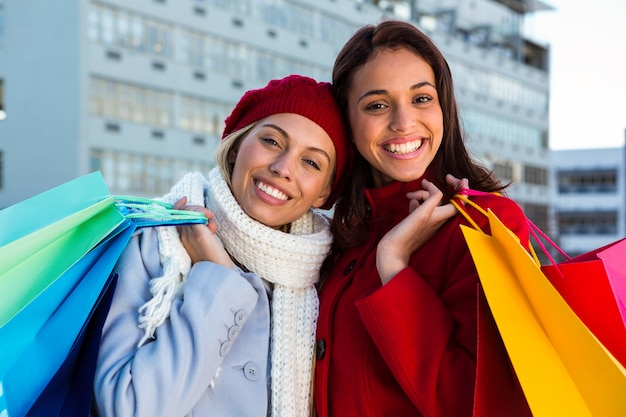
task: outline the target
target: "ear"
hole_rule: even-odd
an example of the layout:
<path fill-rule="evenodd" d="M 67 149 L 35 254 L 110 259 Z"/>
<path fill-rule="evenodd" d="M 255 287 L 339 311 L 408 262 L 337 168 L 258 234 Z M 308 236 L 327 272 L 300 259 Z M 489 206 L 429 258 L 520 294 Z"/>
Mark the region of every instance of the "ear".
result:
<path fill-rule="evenodd" d="M 318 208 L 322 206 L 326 201 L 330 195 L 331 191 L 331 184 L 327 184 L 325 188 L 312 205 L 312 207 Z"/>

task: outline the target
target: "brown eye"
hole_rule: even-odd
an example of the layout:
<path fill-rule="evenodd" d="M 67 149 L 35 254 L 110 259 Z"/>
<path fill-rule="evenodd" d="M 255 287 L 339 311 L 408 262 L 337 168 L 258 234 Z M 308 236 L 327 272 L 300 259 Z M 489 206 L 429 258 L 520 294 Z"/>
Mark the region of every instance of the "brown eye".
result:
<path fill-rule="evenodd" d="M 305 158 L 304 162 L 309 165 L 313 167 L 315 169 L 319 171 L 321 169 L 317 163 L 315 161 L 306 159 Z"/>
<path fill-rule="evenodd" d="M 427 103 L 432 100 L 432 97 L 425 95 L 419 95 L 421 96 L 417 96 L 414 100 L 414 103 L 423 104 L 423 103 Z"/>
<path fill-rule="evenodd" d="M 275 139 L 271 138 L 261 138 L 262 141 L 267 144 L 271 146 L 279 146 L 278 142 Z"/>
<path fill-rule="evenodd" d="M 383 109 L 387 107 L 385 104 L 377 102 L 369 104 L 365 107 L 365 110 L 369 111 L 373 111 Z"/>

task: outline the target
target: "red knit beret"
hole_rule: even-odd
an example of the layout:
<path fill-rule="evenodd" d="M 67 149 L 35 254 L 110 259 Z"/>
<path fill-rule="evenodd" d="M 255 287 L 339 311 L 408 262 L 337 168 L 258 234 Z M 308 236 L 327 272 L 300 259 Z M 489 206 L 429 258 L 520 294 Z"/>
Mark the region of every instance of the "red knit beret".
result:
<path fill-rule="evenodd" d="M 342 188 L 352 164 L 354 156 L 354 147 L 350 140 L 347 128 L 333 94 L 331 84 L 324 82 L 318 82 L 311 78 L 298 75 L 291 75 L 284 78 L 270 81 L 265 87 L 246 92 L 234 108 L 230 116 L 226 118 L 223 138 L 259 120 L 274 114 L 285 113 L 294 113 L 308 118 L 324 129 L 334 143 L 336 154 L 336 172 L 332 184 L 332 192 L 322 208 L 327 209 L 331 208 Z"/>

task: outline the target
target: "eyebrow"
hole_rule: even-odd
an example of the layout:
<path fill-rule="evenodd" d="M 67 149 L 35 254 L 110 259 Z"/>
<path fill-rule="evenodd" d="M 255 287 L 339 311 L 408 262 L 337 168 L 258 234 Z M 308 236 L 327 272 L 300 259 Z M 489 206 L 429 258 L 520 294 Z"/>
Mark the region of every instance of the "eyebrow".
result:
<path fill-rule="evenodd" d="M 387 90 L 381 89 L 377 90 L 372 90 L 368 91 L 363 94 L 357 99 L 357 103 L 361 101 L 363 99 L 369 96 L 376 95 L 382 95 L 387 93 Z M 410 88 L 410 90 L 413 90 L 421 88 L 425 86 L 430 86 L 436 89 L 436 86 L 431 83 L 427 81 L 423 81 L 413 85 Z"/>
<path fill-rule="evenodd" d="M 289 134 L 282 128 L 279 126 L 275 124 L 271 123 L 265 123 L 261 126 L 277 130 L 281 135 L 288 139 L 290 138 Z M 329 154 L 328 156 L 327 152 L 320 148 L 312 147 L 307 147 L 306 149 L 320 154 L 326 158 L 330 164 L 331 160 Z M 332 143 L 332 139 L 331 137 L 331 141 Z M 333 141 L 333 145 L 334 147 L 334 143 Z"/>

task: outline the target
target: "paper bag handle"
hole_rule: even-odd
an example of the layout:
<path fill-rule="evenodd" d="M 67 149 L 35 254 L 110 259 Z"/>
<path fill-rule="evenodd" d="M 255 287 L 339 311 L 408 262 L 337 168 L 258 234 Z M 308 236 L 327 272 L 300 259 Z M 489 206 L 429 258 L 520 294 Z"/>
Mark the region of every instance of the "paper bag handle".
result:
<path fill-rule="evenodd" d="M 467 188 L 463 188 L 456 193 L 450 201 L 472 226 L 477 230 L 482 231 L 475 221 L 471 217 L 464 208 L 464 205 L 469 205 L 473 207 L 483 215 L 488 216 L 487 211 L 469 198 L 469 196 L 492 195 L 501 195 L 497 193 L 490 193 Z M 545 240 L 563 256 L 567 260 L 571 259 L 553 240 L 527 217 L 525 217 L 530 233 L 552 265 L 559 269 L 557 263 L 546 248 L 541 238 Z M 530 251 L 535 263 L 539 266 L 541 265 L 540 261 L 532 244 L 529 244 Z"/>
<path fill-rule="evenodd" d="M 201 212 L 174 209 L 172 204 L 157 200 L 134 196 L 116 195 L 114 198 L 116 208 L 123 214 L 125 218 L 130 219 L 139 227 L 192 224 L 206 224 L 207 218 Z"/>

